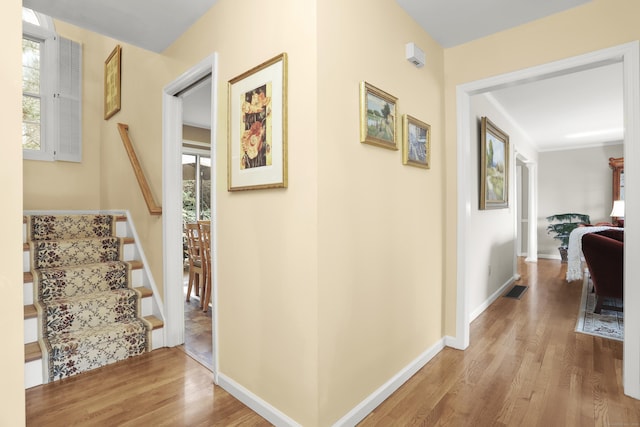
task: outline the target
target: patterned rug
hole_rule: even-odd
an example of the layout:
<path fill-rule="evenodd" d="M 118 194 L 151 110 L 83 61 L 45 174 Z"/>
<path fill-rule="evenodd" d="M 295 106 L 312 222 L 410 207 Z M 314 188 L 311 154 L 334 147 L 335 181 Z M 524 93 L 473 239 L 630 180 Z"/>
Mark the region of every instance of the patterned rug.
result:
<path fill-rule="evenodd" d="M 34 302 L 38 315 L 38 339 L 43 355 L 44 378 L 47 383 L 96 368 L 146 352 L 151 347 L 150 336 L 151 327 L 140 315 L 140 293 L 131 286 L 130 264 L 122 261 L 123 247 L 121 238 L 115 237 L 115 218 L 110 215 L 27 216 L 27 238 L 29 242 L 34 291 Z"/>
<path fill-rule="evenodd" d="M 593 286 L 590 279 L 584 281 L 581 304 L 576 327 L 577 332 L 615 340 L 623 341 L 624 331 L 624 317 L 622 311 L 607 310 L 604 307 L 599 315 L 593 312 L 596 302 L 596 295 L 592 292 Z M 618 299 L 606 298 L 604 304 L 617 307 L 622 307 L 622 301 Z"/>

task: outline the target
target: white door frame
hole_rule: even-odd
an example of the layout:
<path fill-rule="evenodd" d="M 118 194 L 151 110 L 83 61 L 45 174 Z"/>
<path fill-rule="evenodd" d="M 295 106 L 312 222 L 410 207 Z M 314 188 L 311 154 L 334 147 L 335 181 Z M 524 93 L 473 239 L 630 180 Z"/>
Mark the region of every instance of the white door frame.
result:
<path fill-rule="evenodd" d="M 217 179 L 216 162 L 217 96 L 217 53 L 213 53 L 169 84 L 163 90 L 163 210 L 163 261 L 165 324 L 165 344 L 170 347 L 184 344 L 184 329 L 183 274 L 182 263 L 177 261 L 182 259 L 182 167 L 181 169 L 183 111 L 182 98 L 176 95 L 211 74 L 211 159 L 212 163 L 211 186 L 211 195 L 212 219 L 211 223 L 212 269 L 212 348 L 214 383 L 218 383 L 217 282 L 217 221 L 215 221 Z"/>
<path fill-rule="evenodd" d="M 575 72 L 605 64 L 622 62 L 624 75 L 624 115 L 625 131 L 624 148 L 625 162 L 630 165 L 640 165 L 640 42 L 629 43 L 566 59 L 457 86 L 457 151 L 458 189 L 457 234 L 456 336 L 450 345 L 464 350 L 469 344 L 470 316 L 467 297 L 470 278 L 466 276 L 467 263 L 471 256 L 467 251 L 466 241 L 468 234 L 471 209 L 471 192 L 476 190 L 470 175 L 471 119 L 470 96 L 509 86 Z M 640 399 L 640 286 L 632 286 L 640 283 L 640 268 L 632 261 L 640 259 L 640 186 L 632 185 L 625 188 L 626 207 L 625 230 L 625 289 L 625 317 L 623 371 L 624 393 L 632 397 Z M 640 183 L 640 168 L 632 167 L 625 171 L 625 179 L 632 183 Z"/>

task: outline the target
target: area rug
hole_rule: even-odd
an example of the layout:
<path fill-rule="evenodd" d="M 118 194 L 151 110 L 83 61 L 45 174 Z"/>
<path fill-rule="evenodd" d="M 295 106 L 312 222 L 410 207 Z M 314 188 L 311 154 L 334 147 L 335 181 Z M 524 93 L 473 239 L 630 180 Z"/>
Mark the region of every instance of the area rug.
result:
<path fill-rule="evenodd" d="M 624 319 L 623 312 L 610 310 L 603 308 L 600 314 L 593 313 L 596 302 L 596 296 L 592 289 L 593 288 L 591 280 L 587 279 L 583 288 L 580 310 L 576 326 L 576 332 L 592 335 L 614 340 L 623 341 L 624 323 Z M 605 305 L 622 307 L 622 301 L 608 297 L 605 301 Z"/>

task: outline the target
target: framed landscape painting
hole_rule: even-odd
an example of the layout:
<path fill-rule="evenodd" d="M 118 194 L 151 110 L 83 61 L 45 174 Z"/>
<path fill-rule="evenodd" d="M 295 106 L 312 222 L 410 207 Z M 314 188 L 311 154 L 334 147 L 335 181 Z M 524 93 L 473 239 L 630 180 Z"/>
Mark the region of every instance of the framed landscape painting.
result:
<path fill-rule="evenodd" d="M 413 166 L 430 169 L 430 148 L 431 130 L 430 125 L 423 122 L 409 115 L 405 114 L 403 120 L 403 164 Z"/>
<path fill-rule="evenodd" d="M 509 166 L 509 137 L 486 117 L 482 117 L 481 122 L 480 172 L 480 210 L 508 208 Z"/>
<path fill-rule="evenodd" d="M 378 146 L 393 150 L 397 150 L 396 114 L 397 104 L 397 98 L 365 82 L 361 82 L 360 87 L 360 136 L 361 142 Z"/>
<path fill-rule="evenodd" d="M 228 86 L 228 191 L 287 187 L 287 54 L 283 53 L 230 80 Z"/>

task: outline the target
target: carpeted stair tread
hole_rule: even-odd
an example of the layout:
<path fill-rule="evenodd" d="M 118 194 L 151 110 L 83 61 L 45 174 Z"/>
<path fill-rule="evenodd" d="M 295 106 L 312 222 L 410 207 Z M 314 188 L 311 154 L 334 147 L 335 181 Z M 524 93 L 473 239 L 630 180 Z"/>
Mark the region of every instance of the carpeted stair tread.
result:
<path fill-rule="evenodd" d="M 48 339 L 48 351 L 52 358 L 48 366 L 50 379 L 55 380 L 67 377 L 148 352 L 149 342 L 147 338 L 150 327 L 146 322 L 140 319 L 131 319 L 131 320 L 93 328 L 88 328 L 72 333 L 64 333 Z"/>
<path fill-rule="evenodd" d="M 135 241 L 136 240 L 132 237 L 120 237 L 120 240 L 121 238 L 123 244 L 133 244 Z M 23 243 L 23 251 L 25 251 L 25 252 L 30 250 L 30 246 L 28 242 L 24 242 L 26 243 Z"/>
<path fill-rule="evenodd" d="M 34 304 L 24 305 L 24 319 L 37 318 L 37 310 Z M 145 298 L 153 296 L 153 291 L 150 289 L 142 286 L 138 287 L 132 288 L 139 293 L 141 298 Z M 163 325 L 161 321 L 160 326 Z M 146 316 L 149 317 L 155 317 L 153 316 Z M 157 329 L 154 326 L 153 329 Z M 151 322 L 154 323 L 154 321 Z"/>
<path fill-rule="evenodd" d="M 34 342 L 25 344 L 25 362 L 33 361 L 34 360 L 38 360 L 42 358 L 42 352 L 40 348 L 40 344 L 37 342 Z M 155 330 L 163 327 L 164 325 L 163 321 L 155 316 L 151 315 L 149 316 L 145 316 L 144 319 L 150 326 L 152 330 Z"/>
<path fill-rule="evenodd" d="M 30 243 L 31 247 L 31 269 L 37 269 L 79 265 L 84 264 L 90 264 L 120 260 L 122 253 L 122 239 L 115 237 L 103 237 L 101 238 L 91 238 L 45 241 L 34 241 Z"/>
<path fill-rule="evenodd" d="M 131 270 L 136 270 L 141 269 L 143 268 L 143 264 L 141 261 L 137 260 L 133 260 L 129 261 L 125 261 L 130 265 Z M 31 271 L 27 272 L 23 272 L 23 281 L 25 284 L 29 284 L 33 282 L 33 275 Z"/>
<path fill-rule="evenodd" d="M 34 272 L 34 291 L 40 301 L 46 302 L 60 298 L 67 298 L 97 292 L 104 292 L 115 289 L 126 288 L 130 282 L 130 266 L 126 262 L 118 261 L 108 261 L 110 262 L 88 264 L 66 267 L 43 268 Z"/>
<path fill-rule="evenodd" d="M 27 241 L 42 240 L 80 239 L 85 238 L 105 237 L 115 235 L 115 218 L 113 215 L 79 214 L 74 214 L 70 215 L 39 215 L 27 216 Z"/>
<path fill-rule="evenodd" d="M 125 222 L 126 220 L 126 216 L 122 215 L 116 215 L 115 218 L 116 222 Z M 28 219 L 28 216 L 24 215 L 23 218 L 23 223 L 26 224 Z"/>
<path fill-rule="evenodd" d="M 133 289 L 126 288 L 109 291 L 83 295 L 51 301 L 42 307 L 39 302 L 35 303 L 37 309 L 43 311 L 43 319 L 49 332 L 49 340 L 61 334 L 70 333 L 75 333 L 84 329 L 95 328 L 120 322 L 126 322 L 137 317 L 139 294 Z"/>

